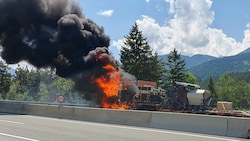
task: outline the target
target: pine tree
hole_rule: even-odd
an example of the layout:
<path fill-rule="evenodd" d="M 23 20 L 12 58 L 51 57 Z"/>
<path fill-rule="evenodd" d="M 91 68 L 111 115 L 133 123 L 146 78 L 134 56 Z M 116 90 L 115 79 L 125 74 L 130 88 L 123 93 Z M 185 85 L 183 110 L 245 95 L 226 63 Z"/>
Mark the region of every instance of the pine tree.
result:
<path fill-rule="evenodd" d="M 158 59 L 158 55 L 156 54 L 152 55 L 152 50 L 148 44 L 147 39 L 143 36 L 142 31 L 140 31 L 137 24 L 135 23 L 130 31 L 129 35 L 125 36 L 124 47 L 123 45 L 120 52 L 121 58 L 120 60 L 122 64 L 122 69 L 123 69 L 127 72 L 134 75 L 138 80 L 144 80 L 158 82 L 164 70 L 164 68 L 163 63 L 159 60 Z"/>
<path fill-rule="evenodd" d="M 185 66 L 186 65 L 185 61 L 182 59 L 181 58 L 176 49 L 172 50 L 174 51 L 171 51 L 167 58 L 168 59 L 166 63 L 167 68 L 166 79 L 168 80 L 166 80 L 168 84 L 175 83 L 177 81 L 185 81 L 187 73 L 186 75 L 186 71 Z"/>
<path fill-rule="evenodd" d="M 217 100 L 218 102 L 218 97 L 215 90 L 215 84 L 212 77 L 210 75 L 209 81 L 209 85 L 208 83 L 207 89 L 211 92 L 213 100 L 213 106 L 216 106 Z"/>

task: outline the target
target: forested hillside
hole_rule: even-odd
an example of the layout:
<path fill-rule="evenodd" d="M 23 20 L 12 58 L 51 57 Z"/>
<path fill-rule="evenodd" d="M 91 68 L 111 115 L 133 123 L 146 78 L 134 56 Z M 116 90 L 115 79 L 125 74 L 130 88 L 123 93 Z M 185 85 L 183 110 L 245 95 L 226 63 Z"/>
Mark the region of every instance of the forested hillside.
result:
<path fill-rule="evenodd" d="M 239 54 L 235 56 L 226 57 L 222 58 L 215 59 L 202 64 L 191 68 L 189 69 L 198 79 L 199 80 L 204 80 L 209 78 L 210 76 L 214 78 L 218 77 L 223 74 L 233 72 L 245 72 L 250 70 L 250 53 L 245 53 L 243 54 Z"/>
<path fill-rule="evenodd" d="M 234 79 L 236 81 L 247 81 L 245 82 L 250 83 L 250 71 L 246 71 L 248 72 L 234 72 L 227 74 Z"/>

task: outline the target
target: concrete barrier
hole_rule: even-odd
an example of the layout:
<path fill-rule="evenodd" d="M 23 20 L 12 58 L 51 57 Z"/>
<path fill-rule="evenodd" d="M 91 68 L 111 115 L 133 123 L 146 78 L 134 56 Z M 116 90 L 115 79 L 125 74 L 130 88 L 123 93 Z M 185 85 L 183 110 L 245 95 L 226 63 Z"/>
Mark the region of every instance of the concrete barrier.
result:
<path fill-rule="evenodd" d="M 0 112 L 16 114 L 26 114 L 42 116 L 53 117 L 86 121 L 87 121 L 118 124 L 127 125 L 146 127 L 165 129 L 183 131 L 220 135 L 227 136 L 244 138 L 248 138 L 250 133 L 250 118 L 218 116 L 208 115 L 203 115 L 180 113 L 155 112 L 147 111 L 125 110 L 102 109 L 98 108 L 76 107 L 70 106 L 66 106 L 58 107 L 58 105 L 38 104 L 34 104 L 15 102 L 0 102 Z"/>
<path fill-rule="evenodd" d="M 91 108 L 74 108 L 74 114 L 73 119 L 89 121 L 97 122 L 110 123 L 128 125 L 140 126 L 147 127 L 150 123 L 151 118 L 151 114 L 152 113 L 143 111 L 125 110 L 119 110 L 109 109 Z"/>
<path fill-rule="evenodd" d="M 28 114 L 33 115 L 44 116 L 60 118 L 64 118 L 69 119 L 73 118 L 73 109 L 74 111 L 73 107 L 67 106 L 59 107 L 56 105 L 50 105 L 30 104 L 26 104 L 24 105 L 23 106 L 23 110 L 22 114 Z"/>
<path fill-rule="evenodd" d="M 237 137 L 246 138 L 250 138 L 250 120 L 249 118 L 235 117 L 228 117 L 228 125 L 227 136 Z"/>
<path fill-rule="evenodd" d="M 0 112 L 6 113 L 17 114 L 22 114 L 23 109 L 23 105 L 25 104 L 20 103 L 16 103 L 4 102 L 0 102 Z"/>
<path fill-rule="evenodd" d="M 219 135 L 223 135 L 225 136 L 227 132 L 227 119 L 226 117 L 207 115 L 198 115 L 182 113 L 171 113 L 157 112 L 153 112 L 152 115 L 150 127 L 157 128 L 173 130 L 186 131 L 193 132 L 210 134 Z"/>

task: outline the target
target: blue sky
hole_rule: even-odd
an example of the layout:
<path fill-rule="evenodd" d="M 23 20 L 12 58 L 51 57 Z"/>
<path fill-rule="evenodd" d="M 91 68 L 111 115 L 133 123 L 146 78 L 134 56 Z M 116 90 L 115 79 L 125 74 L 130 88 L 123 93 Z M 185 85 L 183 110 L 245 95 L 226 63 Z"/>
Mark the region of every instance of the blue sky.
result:
<path fill-rule="evenodd" d="M 111 39 L 109 49 L 115 58 L 119 60 L 120 49 L 123 43 L 124 36 L 129 34 L 130 30 L 135 23 L 136 22 L 143 33 L 152 49 L 160 55 L 167 54 L 175 48 L 183 55 L 205 54 L 217 57 L 229 56 L 237 54 L 250 47 L 250 0 L 168 0 L 75 0 L 79 4 L 86 18 L 92 19 L 95 22 L 100 26 L 104 27 L 105 33 L 110 36 Z M 28 65 L 24 62 L 20 62 L 19 65 L 24 66 Z M 16 68 L 18 64 L 11 65 L 11 67 Z"/>
<path fill-rule="evenodd" d="M 250 8 L 249 10 L 250 0 L 240 0 L 236 2 L 235 0 L 152 0 L 77 0 L 81 7 L 86 18 L 90 18 L 105 29 L 105 33 L 111 37 L 110 47 L 109 47 L 115 58 L 119 59 L 119 50 L 122 44 L 124 36 L 129 34 L 129 32 L 132 26 L 136 22 L 151 46 L 156 53 L 161 54 L 167 54 L 176 47 L 181 54 L 191 56 L 195 54 L 206 54 L 218 57 L 234 55 L 250 47 Z"/>
<path fill-rule="evenodd" d="M 236 2 L 235 0 L 214 0 L 212 5 L 211 10 L 215 11 L 215 19 L 211 27 L 217 28 L 221 28 L 224 32 L 225 34 L 234 38 L 238 41 L 240 41 L 243 39 L 244 35 L 244 31 L 246 28 L 246 26 L 249 22 L 250 24 L 250 11 L 249 7 L 250 1 L 248 0 L 241 0 Z"/>

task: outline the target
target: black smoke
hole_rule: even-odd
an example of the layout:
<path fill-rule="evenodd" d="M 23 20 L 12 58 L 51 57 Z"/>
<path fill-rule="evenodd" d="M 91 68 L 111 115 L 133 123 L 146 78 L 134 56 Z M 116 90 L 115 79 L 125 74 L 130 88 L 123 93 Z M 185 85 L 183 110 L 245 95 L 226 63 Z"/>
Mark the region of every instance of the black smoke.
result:
<path fill-rule="evenodd" d="M 111 64 L 115 66 L 119 69 L 119 73 L 123 76 L 123 72 L 118 67 L 117 63 L 108 50 L 110 40 L 109 36 L 104 34 L 104 29 L 91 20 L 84 16 L 81 9 L 76 2 L 69 0 L 0 0 L 0 42 L 2 50 L 1 57 L 9 64 L 14 64 L 24 60 L 38 68 L 54 68 L 59 76 L 73 79 L 75 82 L 77 90 L 84 94 L 85 98 L 91 100 L 100 98 L 101 91 L 94 84 L 92 79 L 94 79 L 106 73 L 107 70 L 103 70 L 102 67 L 107 64 Z"/>

